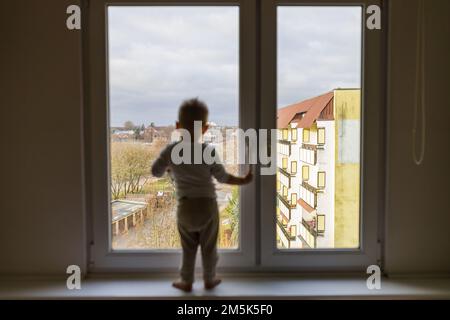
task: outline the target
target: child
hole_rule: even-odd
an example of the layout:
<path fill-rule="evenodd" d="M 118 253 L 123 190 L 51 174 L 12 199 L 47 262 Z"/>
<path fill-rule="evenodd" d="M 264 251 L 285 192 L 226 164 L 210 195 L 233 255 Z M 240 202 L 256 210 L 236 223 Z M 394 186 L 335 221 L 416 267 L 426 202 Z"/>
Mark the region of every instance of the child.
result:
<path fill-rule="evenodd" d="M 181 279 L 174 282 L 174 287 L 187 292 L 191 291 L 194 278 L 195 255 L 200 244 L 202 257 L 204 284 L 205 289 L 212 289 L 222 281 L 216 277 L 215 271 L 217 260 L 217 244 L 219 224 L 219 216 L 213 177 L 219 182 L 234 185 L 241 185 L 249 183 L 252 179 L 251 171 L 244 177 L 237 177 L 227 173 L 222 164 L 217 161 L 209 165 L 202 160 L 200 164 L 195 164 L 193 155 L 189 163 L 174 164 L 172 156 L 172 149 L 179 143 L 187 143 L 192 150 L 191 155 L 195 153 L 194 148 L 200 146 L 202 151 L 206 148 L 212 148 L 211 145 L 202 144 L 194 139 L 194 121 L 201 121 L 201 136 L 207 131 L 208 109 L 204 102 L 195 98 L 184 101 L 180 106 L 176 128 L 188 131 L 192 141 L 174 142 L 165 147 L 152 166 L 152 174 L 157 177 L 161 177 L 168 170 L 175 182 L 178 203 L 177 210 L 177 223 L 183 254 L 181 270 Z"/>

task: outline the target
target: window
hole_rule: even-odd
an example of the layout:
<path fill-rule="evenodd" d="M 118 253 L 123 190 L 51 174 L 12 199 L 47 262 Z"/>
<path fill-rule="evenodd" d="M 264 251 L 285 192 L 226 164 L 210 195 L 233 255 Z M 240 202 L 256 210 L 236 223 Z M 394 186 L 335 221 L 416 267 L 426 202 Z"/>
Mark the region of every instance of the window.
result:
<path fill-rule="evenodd" d="M 367 208 L 368 195 L 361 193 L 363 183 L 367 186 L 367 170 L 375 174 L 378 170 L 373 159 L 367 159 L 367 153 L 373 154 L 372 150 L 364 149 L 364 165 L 362 162 L 361 136 L 367 144 L 367 136 L 377 141 L 375 123 L 364 122 L 365 130 L 369 127 L 375 130 L 361 131 L 363 110 L 376 113 L 379 89 L 372 81 L 380 75 L 372 66 L 381 66 L 380 55 L 366 49 L 376 43 L 378 36 L 365 28 L 365 4 L 361 6 L 352 1 L 344 6 L 308 5 L 303 1 L 292 0 L 287 2 L 271 1 L 263 6 L 262 14 L 264 18 L 262 24 L 277 24 L 273 34 L 267 28 L 262 45 L 277 48 L 275 53 L 263 53 L 262 63 L 268 68 L 262 75 L 267 82 L 261 97 L 262 104 L 261 123 L 262 127 L 270 127 L 274 118 L 279 128 L 295 124 L 303 144 L 297 148 L 293 146 L 289 161 L 297 161 L 301 169 L 302 177 L 291 177 L 291 186 L 299 186 L 298 206 L 290 211 L 289 225 L 297 224 L 298 237 L 273 250 L 271 241 L 264 242 L 265 253 L 261 261 L 276 265 L 308 265 L 300 259 L 308 257 L 308 262 L 324 262 L 331 257 L 353 264 L 366 259 L 370 260 L 376 244 L 375 225 L 368 225 L 367 218 L 376 216 L 376 211 Z M 269 187 L 263 182 L 271 181 L 273 190 L 276 181 L 267 178 L 262 181 L 261 208 L 269 210 L 272 204 L 271 213 L 264 211 L 263 224 L 267 232 L 280 233 L 276 228 L 269 230 L 270 221 L 275 213 L 274 202 L 264 190 Z M 267 101 L 276 101 L 277 109 L 272 111 Z M 315 25 L 320 34 L 306 30 Z M 316 252 L 323 249 L 329 250 L 320 257 Z M 329 65 L 323 73 L 318 70 L 325 65 Z M 362 164 L 366 176 L 360 176 Z M 342 62 L 347 59 L 348 63 L 344 68 Z M 346 250 L 353 252 L 357 255 L 353 257 Z M 377 202 L 371 202 L 376 209 Z M 331 148 L 322 148 L 326 144 Z M 363 202 L 365 210 L 361 210 Z M 307 53 L 303 51 L 307 47 Z"/>
<path fill-rule="evenodd" d="M 282 157 L 282 169 L 286 170 L 288 167 L 288 158 L 284 157 L 283 159 Z"/>
<path fill-rule="evenodd" d="M 294 174 L 294 176 L 297 172 L 297 161 L 292 161 L 291 164 L 291 174 Z"/>
<path fill-rule="evenodd" d="M 318 213 L 317 218 L 317 230 L 320 234 L 321 233 L 325 232 L 325 215 L 319 215 Z"/>
<path fill-rule="evenodd" d="M 300 220 L 309 232 L 307 237 L 301 236 L 291 240 L 286 248 L 309 249 L 314 242 L 313 248 L 354 248 L 359 246 L 359 165 L 360 154 L 359 150 L 361 98 L 361 36 L 362 32 L 361 7 L 329 7 L 277 6 L 277 85 L 278 121 L 279 125 L 290 126 L 294 124 L 298 128 L 302 128 L 302 144 L 300 148 L 294 147 L 288 161 L 300 161 L 302 165 L 302 178 L 291 177 L 291 186 L 300 185 L 300 209 L 292 209 L 289 224 Z M 317 230 L 316 211 L 323 212 L 327 218 L 327 231 L 317 238 Z M 325 128 L 331 128 L 328 137 L 331 145 L 336 145 L 336 150 L 317 147 L 325 143 Z M 326 188 L 326 173 L 335 184 L 335 188 Z M 313 29 L 306 31 L 310 25 L 314 25 L 321 21 L 317 27 L 326 32 L 317 33 Z M 298 28 L 303 23 L 304 31 L 303 37 L 298 37 Z M 299 73 L 308 82 L 308 89 L 298 77 Z M 339 62 L 346 60 L 350 61 L 344 69 Z M 308 54 L 296 55 L 308 46 Z M 333 20 L 337 13 L 343 20 Z M 318 71 L 327 64 L 326 71 Z M 338 35 L 339 39 L 338 44 L 334 41 Z M 302 90 L 310 91 L 301 95 Z M 323 48 L 331 49 L 324 52 Z M 305 242 L 310 244 L 305 247 Z"/>
<path fill-rule="evenodd" d="M 148 270 L 177 265 L 180 249 L 175 216 L 176 201 L 173 184 L 169 178 L 155 179 L 150 174 L 150 165 L 163 147 L 171 141 L 179 105 L 185 99 L 197 96 L 209 105 L 210 130 L 203 136 L 206 142 L 215 144 L 220 153 L 231 157 L 223 159 L 228 171 L 237 174 L 246 170 L 236 162 L 239 149 L 235 134 L 222 134 L 227 130 L 255 127 L 256 105 L 254 95 L 249 88 L 254 88 L 255 79 L 242 75 L 251 73 L 256 65 L 247 53 L 252 52 L 252 15 L 249 4 L 241 6 L 231 2 L 224 5 L 171 5 L 165 6 L 149 0 L 141 7 L 134 2 L 126 6 L 126 0 L 117 5 L 114 0 L 93 2 L 89 9 L 94 21 L 105 21 L 107 24 L 95 23 L 89 28 L 89 37 L 96 33 L 106 41 L 93 41 L 90 59 L 103 61 L 91 64 L 93 77 L 100 80 L 91 82 L 92 119 L 97 119 L 92 128 L 92 145 L 100 146 L 92 157 L 93 187 L 92 199 L 96 199 L 92 253 L 96 268 L 144 268 Z M 233 266 L 254 265 L 254 247 L 250 240 L 254 234 L 255 185 L 242 189 L 218 184 L 217 192 L 220 215 L 220 225 L 218 245 L 222 253 L 221 266 Z M 241 210 L 246 211 L 246 217 L 241 219 Z"/>
<path fill-rule="evenodd" d="M 188 97 L 199 96 L 209 104 L 209 120 L 212 124 L 204 136 L 205 142 L 214 143 L 218 151 L 222 149 L 237 154 L 237 132 L 239 124 L 238 87 L 239 74 L 238 25 L 238 9 L 234 7 L 108 7 L 109 79 L 110 96 L 109 107 L 110 120 L 111 194 L 112 222 L 117 232 L 112 235 L 112 250 L 147 249 L 180 249 L 176 223 L 176 209 L 175 186 L 168 175 L 159 180 L 151 177 L 149 164 L 154 161 L 162 149 L 170 142 L 175 129 L 174 125 L 179 104 Z M 218 245 L 223 248 L 237 248 L 239 241 L 238 227 L 239 221 L 239 189 L 221 184 L 218 199 L 221 222 Z M 227 159 L 225 166 L 229 172 L 237 174 L 239 170 L 236 159 Z M 221 70 L 226 76 L 213 76 L 209 71 L 214 68 Z M 227 22 L 227 30 L 212 21 L 217 18 Z M 208 86 L 215 88 L 217 92 L 208 91 L 205 82 L 199 79 L 208 79 Z M 169 30 L 163 37 L 155 30 Z M 232 133 L 223 137 L 222 130 L 228 130 Z M 218 37 L 223 39 L 221 43 L 214 42 Z"/>
<path fill-rule="evenodd" d="M 309 179 L 309 167 L 308 165 L 304 165 L 303 167 L 302 165 L 302 180 L 304 181 L 308 181 Z"/>
<path fill-rule="evenodd" d="M 291 131 L 292 142 L 293 140 L 294 142 L 297 141 L 297 130 L 296 128 L 292 128 Z"/>
<path fill-rule="evenodd" d="M 297 235 L 297 226 L 295 225 L 291 225 L 290 228 L 290 236 L 292 237 L 296 237 Z"/>
<path fill-rule="evenodd" d="M 297 195 L 296 193 L 292 193 L 291 196 L 291 205 L 294 206 L 297 204 Z"/>
<path fill-rule="evenodd" d="M 303 128 L 303 140 L 302 138 L 303 143 L 309 143 L 310 141 L 310 130 L 305 128 L 304 130 Z"/>
<path fill-rule="evenodd" d="M 318 172 L 317 175 L 317 187 L 321 189 L 325 188 L 325 181 L 326 173 L 324 172 Z"/>
<path fill-rule="evenodd" d="M 317 141 L 318 145 L 324 145 L 325 143 L 325 128 L 318 128 L 317 133 Z"/>
<path fill-rule="evenodd" d="M 90 2 L 90 27 L 87 31 L 89 73 L 92 77 L 88 83 L 89 145 L 97 146 L 89 150 L 88 177 L 91 192 L 93 220 L 92 259 L 91 271 L 110 270 L 142 270 L 155 271 L 178 266 L 180 252 L 175 242 L 168 246 L 168 241 L 148 245 L 143 237 L 135 237 L 138 226 L 148 223 L 150 214 L 160 207 L 167 212 L 166 202 L 154 199 L 151 207 L 133 203 L 140 194 L 135 192 L 126 199 L 129 203 L 111 202 L 111 161 L 123 160 L 109 155 L 120 151 L 109 143 L 112 138 L 118 143 L 141 136 L 143 130 L 150 144 L 138 147 L 149 148 L 156 141 L 164 141 L 166 134 L 157 129 L 176 120 L 169 108 L 176 108 L 179 101 L 164 104 L 164 112 L 156 112 L 157 98 L 180 100 L 190 96 L 197 96 L 209 103 L 212 116 L 227 111 L 229 116 L 210 120 L 220 127 L 233 122 L 232 126 L 243 128 L 279 129 L 279 140 L 303 141 L 305 145 L 282 143 L 277 147 L 287 160 L 281 160 L 281 166 L 294 172 L 301 168 L 301 175 L 291 177 L 271 175 L 255 175 L 257 182 L 231 192 L 219 184 L 219 192 L 224 194 L 222 206 L 233 205 L 232 211 L 236 212 L 234 223 L 238 230 L 235 246 L 222 242 L 219 266 L 224 269 L 240 267 L 253 268 L 257 263 L 272 270 L 294 267 L 298 270 L 364 270 L 368 265 L 377 263 L 377 219 L 382 187 L 381 142 L 383 91 L 381 86 L 383 70 L 381 51 L 384 30 L 365 30 L 365 9 L 368 4 L 382 5 L 380 0 L 348 0 L 343 7 L 339 1 L 313 6 L 305 0 L 239 0 L 183 1 L 183 5 L 163 5 L 155 0 L 110 0 Z M 178 49 L 189 44 L 183 34 L 195 33 L 202 38 L 198 45 L 203 54 L 188 54 L 194 51 L 166 50 L 152 41 L 146 44 L 136 40 L 143 32 L 125 33 L 123 27 L 112 27 L 113 21 L 133 11 L 138 11 L 136 18 L 122 19 L 122 23 L 133 22 L 133 29 L 145 21 L 145 39 L 151 39 L 150 34 L 165 44 L 177 41 Z M 344 111 L 327 109 L 315 118 L 305 110 L 293 115 L 295 120 L 277 116 L 280 109 L 328 93 L 333 95 L 330 107 L 350 106 Z M 148 19 L 147 11 L 188 12 L 189 19 L 163 19 L 163 15 Z M 149 179 L 155 196 L 168 191 L 167 184 Z M 221 231 L 227 240 L 231 234 L 230 221 L 221 216 Z M 284 233 L 279 232 L 274 217 L 277 211 L 284 217 Z M 331 193 L 346 201 L 336 201 L 328 208 L 322 204 Z M 326 172 L 328 183 L 326 189 L 316 190 L 321 183 L 318 172 Z M 151 83 L 135 84 L 149 76 L 157 79 Z M 150 109 L 150 117 L 167 117 L 167 122 L 148 120 Z M 326 161 L 325 152 L 334 157 L 334 165 Z M 176 56 L 183 64 L 178 66 L 169 62 Z M 194 68 L 201 76 L 185 77 Z M 217 73 L 222 76 L 224 86 L 215 81 Z M 138 63 L 140 58 L 155 56 L 143 64 Z M 120 218 L 124 212 L 130 213 L 125 219 L 113 219 L 112 214 Z M 138 117 L 128 118 L 132 110 L 142 114 Z M 234 166 L 237 172 L 245 173 L 245 166 Z M 312 144 L 322 145 L 325 140 L 329 148 L 319 148 Z M 207 136 L 211 143 L 217 143 L 216 136 Z M 118 239 L 133 239 L 130 246 Z M 220 94 L 228 95 L 229 100 L 216 98 Z M 207 42 L 204 33 L 215 34 Z M 213 19 L 203 12 L 215 12 Z M 204 74 L 199 64 L 208 66 Z M 197 24 L 193 21 L 203 18 L 207 20 Z M 123 81 L 123 74 L 133 81 Z M 156 26 L 162 19 L 165 27 Z M 126 60 L 127 54 L 137 59 Z M 174 96 L 168 91 L 177 88 Z M 129 106 L 120 111 L 120 104 Z M 348 181 L 339 180 L 346 174 Z M 280 198 L 273 197 L 278 190 Z"/>

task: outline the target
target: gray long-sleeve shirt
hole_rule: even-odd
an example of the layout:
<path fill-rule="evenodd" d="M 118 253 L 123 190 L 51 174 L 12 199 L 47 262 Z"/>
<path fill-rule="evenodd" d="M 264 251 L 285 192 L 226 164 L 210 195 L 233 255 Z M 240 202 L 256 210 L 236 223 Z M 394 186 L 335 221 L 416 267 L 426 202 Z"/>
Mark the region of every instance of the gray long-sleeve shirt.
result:
<path fill-rule="evenodd" d="M 177 196 L 178 200 L 184 197 L 189 198 L 197 198 L 201 197 L 212 198 L 216 198 L 215 186 L 213 177 L 219 182 L 223 183 L 227 181 L 229 176 L 224 167 L 215 153 L 215 149 L 212 145 L 204 144 L 196 144 L 201 147 L 202 153 L 206 149 L 206 153 L 214 156 L 215 161 L 209 164 L 203 160 L 197 164 L 194 163 L 194 153 L 195 143 L 190 143 L 176 142 L 168 145 L 162 150 L 159 156 L 152 165 L 152 174 L 157 177 L 161 177 L 169 169 L 171 175 L 175 182 Z M 187 150 L 190 148 L 190 155 L 184 153 L 179 149 Z M 183 163 L 179 163 L 181 158 L 190 160 Z M 172 155 L 173 148 L 177 146 L 177 148 Z M 177 154 L 182 156 L 177 158 Z"/>

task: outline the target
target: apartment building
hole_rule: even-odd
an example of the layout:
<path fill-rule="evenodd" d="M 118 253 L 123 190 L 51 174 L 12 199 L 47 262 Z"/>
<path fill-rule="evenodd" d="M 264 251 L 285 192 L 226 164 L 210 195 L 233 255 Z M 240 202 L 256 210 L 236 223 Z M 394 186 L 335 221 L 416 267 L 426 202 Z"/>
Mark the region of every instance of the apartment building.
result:
<path fill-rule="evenodd" d="M 277 156 L 278 165 L 277 180 L 277 240 L 279 248 L 354 248 L 359 246 L 359 223 L 360 149 L 360 89 L 336 89 L 322 95 L 279 109 L 277 119 L 278 133 Z"/>

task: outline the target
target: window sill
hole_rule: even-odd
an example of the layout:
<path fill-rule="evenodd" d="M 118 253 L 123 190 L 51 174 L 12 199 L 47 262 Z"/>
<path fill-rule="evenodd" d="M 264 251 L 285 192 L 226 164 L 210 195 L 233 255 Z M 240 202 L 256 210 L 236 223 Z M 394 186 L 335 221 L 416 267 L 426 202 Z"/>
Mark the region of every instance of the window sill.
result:
<path fill-rule="evenodd" d="M 365 277 L 340 277 L 336 276 L 314 277 L 310 276 L 306 277 L 257 275 L 253 276 L 225 276 L 222 284 L 213 291 L 205 291 L 200 280 L 195 283 L 193 292 L 188 294 L 183 293 L 171 287 L 171 281 L 175 278 L 167 275 L 157 277 L 153 276 L 123 275 L 116 276 L 107 275 L 91 277 L 82 280 L 82 290 L 67 290 L 65 286 L 65 279 L 42 279 L 38 280 L 22 279 L 17 280 L 5 279 L 0 283 L 0 299 L 116 299 L 120 298 L 145 299 L 202 299 L 206 298 L 215 299 L 238 299 L 242 298 L 251 299 L 349 299 L 450 299 L 450 279 L 427 278 L 393 279 L 382 278 L 382 288 L 378 290 L 367 290 Z"/>

